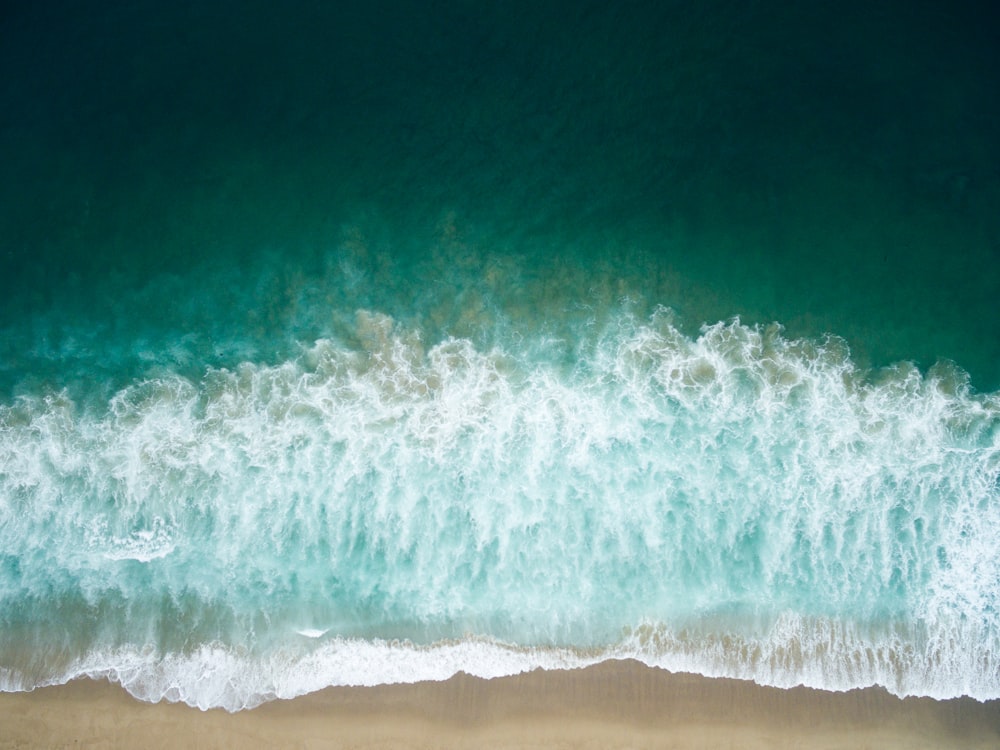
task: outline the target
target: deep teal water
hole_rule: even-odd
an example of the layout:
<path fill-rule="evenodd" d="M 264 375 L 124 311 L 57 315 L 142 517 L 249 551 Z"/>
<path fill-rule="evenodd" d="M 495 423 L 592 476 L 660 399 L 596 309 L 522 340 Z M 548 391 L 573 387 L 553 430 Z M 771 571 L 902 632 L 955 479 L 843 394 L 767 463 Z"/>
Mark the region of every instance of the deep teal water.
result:
<path fill-rule="evenodd" d="M 87 675 L 115 678 L 137 696 L 235 709 L 325 686 L 445 677 L 456 670 L 488 675 L 626 656 L 674 669 L 839 690 L 878 682 L 897 694 L 1000 698 L 1000 411 L 1000 94 L 990 19 L 972 4 L 806 7 L 739 3 L 493 4 L 439 3 L 350 4 L 63 4 L 12 7 L 0 23 L 0 512 L 0 681 L 11 690 Z"/>

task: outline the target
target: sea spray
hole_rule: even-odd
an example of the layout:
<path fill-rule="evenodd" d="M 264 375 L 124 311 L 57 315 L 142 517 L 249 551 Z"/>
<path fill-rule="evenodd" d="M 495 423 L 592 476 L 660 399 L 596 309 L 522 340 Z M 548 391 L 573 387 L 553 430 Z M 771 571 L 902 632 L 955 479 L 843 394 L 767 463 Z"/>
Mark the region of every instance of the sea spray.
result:
<path fill-rule="evenodd" d="M 198 378 L 167 371 L 120 387 L 102 406 L 76 400 L 67 389 L 23 394 L 0 408 L 1 662 L 5 689 L 24 689 L 85 674 L 115 679 L 139 697 L 237 709 L 331 685 L 442 679 L 459 670 L 486 676 L 629 657 L 673 669 L 840 690 L 879 683 L 898 695 L 1000 697 L 1000 561 L 1000 404 L 996 395 L 973 393 L 960 369 L 943 365 L 926 374 L 904 364 L 874 374 L 858 370 L 841 341 L 787 339 L 780 328 L 719 322 L 690 337 L 665 308 L 640 317 L 623 301 L 564 330 L 575 337 L 553 341 L 552 328 L 518 326 L 495 311 L 490 338 L 439 337 L 373 309 L 358 309 L 340 336 L 317 339 L 282 361 L 207 368 Z"/>

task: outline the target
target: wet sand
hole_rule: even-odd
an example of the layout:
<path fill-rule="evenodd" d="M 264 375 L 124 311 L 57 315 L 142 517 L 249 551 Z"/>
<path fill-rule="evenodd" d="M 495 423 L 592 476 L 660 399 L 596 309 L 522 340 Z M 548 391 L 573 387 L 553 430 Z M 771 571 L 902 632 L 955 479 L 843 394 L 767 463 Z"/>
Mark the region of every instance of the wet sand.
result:
<path fill-rule="evenodd" d="M 780 690 L 738 681 L 669 673 L 624 660 L 573 671 L 538 672 L 487 681 L 461 674 L 445 682 L 363 688 L 332 688 L 288 701 L 276 701 L 233 715 L 220 710 L 202 711 L 174 703 L 147 704 L 135 700 L 114 684 L 84 680 L 25 693 L 0 695 L 0 748 L 223 748 L 477 748 L 481 747 L 678 748 L 992 748 L 1000 746 L 1000 701 L 898 699 L 877 688 L 835 694 L 803 688 Z"/>

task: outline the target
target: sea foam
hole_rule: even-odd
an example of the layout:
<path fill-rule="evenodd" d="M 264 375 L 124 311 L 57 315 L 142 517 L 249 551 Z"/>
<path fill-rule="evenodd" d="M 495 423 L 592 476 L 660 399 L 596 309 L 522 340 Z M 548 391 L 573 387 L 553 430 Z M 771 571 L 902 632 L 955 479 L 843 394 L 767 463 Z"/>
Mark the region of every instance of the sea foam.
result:
<path fill-rule="evenodd" d="M 839 690 L 879 683 L 898 695 L 1000 697 L 1000 561 L 1000 404 L 995 394 L 975 394 L 958 368 L 940 367 L 926 375 L 906 364 L 874 374 L 859 371 L 838 339 L 788 340 L 779 328 L 719 322 L 690 338 L 662 308 L 643 320 L 625 311 L 577 338 L 570 359 L 538 335 L 505 333 L 489 348 L 452 336 L 429 345 L 423 332 L 368 309 L 357 312 L 350 337 L 317 340 L 285 361 L 209 369 L 198 379 L 167 373 L 122 387 L 100 408 L 76 402 L 66 391 L 24 395 L 0 409 L 0 596 L 3 625 L 0 655 L 5 689 L 25 689 L 82 675 L 109 677 L 140 698 L 235 710 L 333 685 L 443 679 L 458 671 L 490 676 L 628 657 L 669 669 Z"/>

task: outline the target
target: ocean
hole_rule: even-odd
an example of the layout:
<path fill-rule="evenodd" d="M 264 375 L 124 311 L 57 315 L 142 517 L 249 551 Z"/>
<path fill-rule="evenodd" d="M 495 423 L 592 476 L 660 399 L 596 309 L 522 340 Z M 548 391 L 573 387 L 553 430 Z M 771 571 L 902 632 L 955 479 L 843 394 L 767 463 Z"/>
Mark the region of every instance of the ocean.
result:
<path fill-rule="evenodd" d="M 973 3 L 531 2 L 136 2 L 10 3 L 0 14 L 0 615 L 0 690 L 21 691 L 85 676 L 116 681 L 137 698 L 234 711 L 328 687 L 444 679 L 459 671 L 486 677 L 629 658 L 666 669 L 839 691 L 877 684 L 898 695 L 1000 699 L 1000 57 L 992 19 Z"/>

